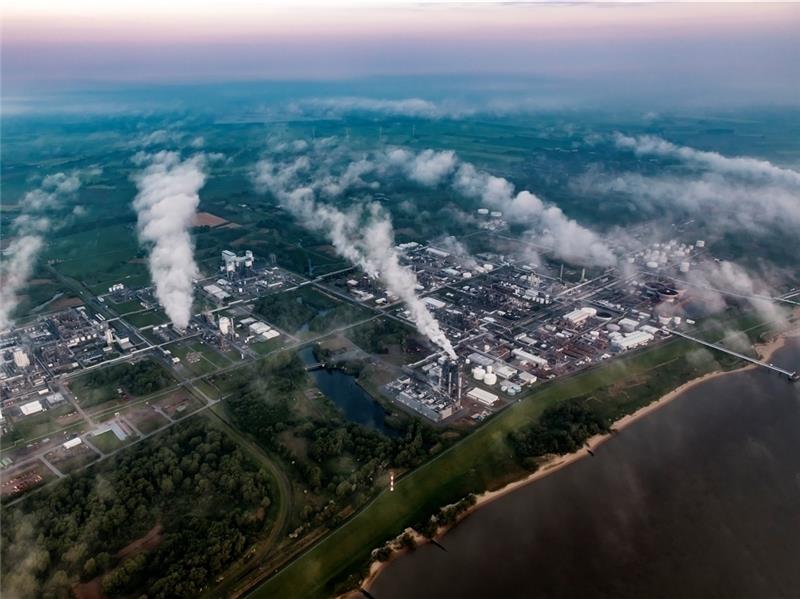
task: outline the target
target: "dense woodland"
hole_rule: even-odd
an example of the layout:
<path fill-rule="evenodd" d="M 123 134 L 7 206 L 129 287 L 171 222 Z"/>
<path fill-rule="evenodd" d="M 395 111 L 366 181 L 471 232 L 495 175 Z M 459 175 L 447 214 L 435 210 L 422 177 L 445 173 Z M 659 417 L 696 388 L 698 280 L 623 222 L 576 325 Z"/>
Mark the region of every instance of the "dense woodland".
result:
<path fill-rule="evenodd" d="M 531 458 L 551 454 L 566 454 L 578 450 L 591 436 L 608 431 L 608 426 L 601 416 L 586 406 L 584 401 L 576 399 L 547 408 L 539 420 L 521 431 L 510 434 L 511 443 L 520 458 Z"/>
<path fill-rule="evenodd" d="M 194 597 L 245 550 L 269 526 L 271 483 L 266 474 L 249 461 L 231 439 L 199 418 L 179 425 L 124 452 L 103 465 L 72 475 L 13 507 L 2 510 L 2 590 L 5 597 L 68 597 L 73 584 L 99 578 L 101 587 L 108 596 L 141 595 L 152 598 Z M 159 525 L 151 547 L 120 551 L 135 540 L 144 537 Z"/>
<path fill-rule="evenodd" d="M 94 369 L 85 375 L 84 385 L 88 387 L 95 387 L 116 386 L 124 389 L 133 395 L 140 396 L 151 394 L 164 388 L 175 382 L 165 369 L 152 360 L 147 359 L 132 363 L 124 363 L 102 368 Z"/>

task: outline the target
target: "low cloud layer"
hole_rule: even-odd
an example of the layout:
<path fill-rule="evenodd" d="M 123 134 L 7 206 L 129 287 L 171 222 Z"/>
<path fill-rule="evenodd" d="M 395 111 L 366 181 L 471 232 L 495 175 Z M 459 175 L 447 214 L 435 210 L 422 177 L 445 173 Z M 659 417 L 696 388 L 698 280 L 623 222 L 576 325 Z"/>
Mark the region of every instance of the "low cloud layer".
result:
<path fill-rule="evenodd" d="M 45 243 L 45 234 L 54 227 L 51 212 L 59 208 L 64 198 L 78 191 L 82 183 L 82 177 L 91 176 L 98 173 L 95 168 L 85 172 L 57 173 L 44 177 L 39 187 L 26 193 L 20 202 L 20 211 L 5 234 L 13 238 L 5 250 L 0 273 L 0 330 L 5 330 L 13 324 L 12 317 L 20 301 L 20 294 L 28 282 L 35 268 L 38 256 Z"/>
<path fill-rule="evenodd" d="M 202 154 L 183 160 L 176 152 L 160 152 L 149 156 L 139 156 L 138 160 L 146 163 L 145 168 L 133 177 L 139 192 L 132 204 L 138 216 L 138 231 L 140 242 L 149 249 L 149 268 L 159 302 L 174 325 L 182 330 L 189 324 L 193 299 L 193 279 L 198 276 L 198 269 L 193 256 L 194 247 L 189 232 L 199 204 L 199 192 L 205 182 L 206 157 Z"/>
<path fill-rule="evenodd" d="M 618 148 L 631 151 L 638 156 L 653 156 L 677 161 L 684 172 L 661 175 L 646 175 L 632 172 L 608 173 L 601 170 L 587 173 L 576 183 L 575 189 L 585 193 L 595 193 L 628 197 L 644 210 L 656 213 L 666 211 L 681 211 L 689 216 L 713 223 L 716 231 L 727 232 L 744 231 L 757 234 L 770 234 L 777 232 L 793 235 L 800 229 L 800 172 L 777 166 L 767 161 L 748 157 L 727 157 L 717 153 L 677 145 L 653 136 L 633 137 L 616 134 L 612 140 Z"/>

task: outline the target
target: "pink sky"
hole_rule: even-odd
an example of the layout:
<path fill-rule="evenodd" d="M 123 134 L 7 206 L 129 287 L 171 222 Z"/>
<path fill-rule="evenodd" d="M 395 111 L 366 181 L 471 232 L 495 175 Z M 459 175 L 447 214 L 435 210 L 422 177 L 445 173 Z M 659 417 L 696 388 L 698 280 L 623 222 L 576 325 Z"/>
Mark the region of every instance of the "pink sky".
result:
<path fill-rule="evenodd" d="M 684 4 L 537 3 L 528 5 L 381 3 L 364 1 L 345 4 L 291 2 L 151 0 L 116 2 L 97 0 L 15 0 L 5 5 L 3 23 L 3 78 L 6 83 L 82 80 L 199 79 L 270 77 L 311 78 L 449 72 L 478 72 L 573 75 L 606 71 L 619 73 L 660 70 L 676 75 L 729 70 L 728 76 L 768 78 L 784 82 L 796 74 L 800 57 L 800 4 Z"/>

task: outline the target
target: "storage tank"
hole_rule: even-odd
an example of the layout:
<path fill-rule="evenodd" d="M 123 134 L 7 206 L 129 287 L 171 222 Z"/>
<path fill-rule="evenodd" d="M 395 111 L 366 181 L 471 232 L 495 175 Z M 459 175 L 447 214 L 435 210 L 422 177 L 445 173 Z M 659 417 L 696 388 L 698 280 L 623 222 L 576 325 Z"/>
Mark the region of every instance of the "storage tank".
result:
<path fill-rule="evenodd" d="M 703 240 L 698 240 L 695 245 L 696 245 L 697 248 L 704 248 L 705 246 L 705 241 Z"/>
<path fill-rule="evenodd" d="M 483 381 L 485 377 L 486 373 L 486 371 L 480 366 L 476 366 L 472 371 L 473 376 L 475 380 L 479 381 Z"/>
<path fill-rule="evenodd" d="M 680 263 L 679 269 L 681 273 L 685 273 L 689 272 L 690 268 L 690 263 L 686 261 Z"/>
<path fill-rule="evenodd" d="M 218 323 L 220 332 L 224 335 L 228 335 L 230 331 L 231 326 L 231 322 L 229 317 L 224 316 L 220 318 Z"/>
<path fill-rule="evenodd" d="M 493 386 L 497 381 L 497 376 L 495 373 L 491 372 L 487 372 L 483 380 L 484 384 L 488 386 Z"/>
<path fill-rule="evenodd" d="M 658 267 L 658 263 L 655 261 L 651 261 L 653 260 L 646 262 L 646 267 L 652 269 L 654 269 Z"/>

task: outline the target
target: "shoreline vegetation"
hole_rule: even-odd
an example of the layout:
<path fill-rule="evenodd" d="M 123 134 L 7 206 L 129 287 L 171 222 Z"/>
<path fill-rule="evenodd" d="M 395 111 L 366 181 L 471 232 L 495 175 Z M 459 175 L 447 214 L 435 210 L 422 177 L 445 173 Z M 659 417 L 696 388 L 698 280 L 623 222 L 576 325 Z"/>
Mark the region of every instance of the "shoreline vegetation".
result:
<path fill-rule="evenodd" d="M 586 457 L 589 453 L 587 449 L 594 451 L 605 442 L 621 431 L 673 401 L 688 391 L 711 380 L 735 373 L 739 373 L 759 368 L 754 363 L 730 370 L 717 369 L 685 382 L 652 402 L 616 420 L 607 432 L 591 436 L 580 449 L 569 454 L 549 456 L 541 461 L 537 470 L 496 490 L 488 490 L 476 495 L 474 503 L 468 508 L 460 512 L 455 520 L 446 526 L 440 526 L 434 535 L 429 538 L 409 527 L 385 545 L 392 549 L 387 558 L 381 561 L 375 559 L 370 564 L 367 576 L 362 580 L 359 586 L 368 591 L 380 574 L 394 561 L 423 544 L 435 542 L 445 536 L 448 532 L 476 510 L 519 489 L 544 478 Z M 787 339 L 800 336 L 800 328 L 793 328 L 777 334 L 766 342 L 753 344 L 753 348 L 761 361 L 769 361 L 774 354 L 785 346 Z M 361 595 L 359 589 L 341 594 L 339 599 L 355 599 Z M 413 539 L 413 545 L 408 542 L 408 538 Z"/>

